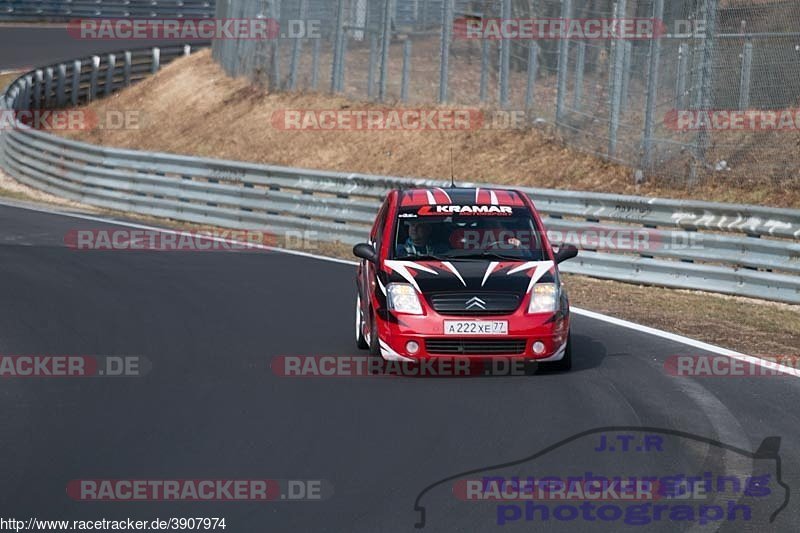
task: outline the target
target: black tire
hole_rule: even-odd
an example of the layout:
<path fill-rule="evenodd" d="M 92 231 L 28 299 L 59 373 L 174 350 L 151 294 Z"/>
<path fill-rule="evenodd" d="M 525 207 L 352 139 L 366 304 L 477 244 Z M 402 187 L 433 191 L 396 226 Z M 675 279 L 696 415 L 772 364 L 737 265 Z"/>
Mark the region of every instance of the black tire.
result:
<path fill-rule="evenodd" d="M 356 331 L 356 343 L 359 349 L 365 350 L 370 348 L 363 334 L 363 314 L 361 311 L 361 304 L 360 295 L 357 294 L 356 307 L 355 323 Z"/>
<path fill-rule="evenodd" d="M 380 343 L 377 331 L 377 327 L 374 313 L 372 310 L 370 313 L 370 330 L 369 347 L 369 351 L 372 356 L 381 357 Z"/>
<path fill-rule="evenodd" d="M 550 372 L 569 372 L 572 368 L 572 350 L 571 333 L 568 338 L 564 356 L 560 361 L 541 363 L 538 364 L 539 369 Z"/>

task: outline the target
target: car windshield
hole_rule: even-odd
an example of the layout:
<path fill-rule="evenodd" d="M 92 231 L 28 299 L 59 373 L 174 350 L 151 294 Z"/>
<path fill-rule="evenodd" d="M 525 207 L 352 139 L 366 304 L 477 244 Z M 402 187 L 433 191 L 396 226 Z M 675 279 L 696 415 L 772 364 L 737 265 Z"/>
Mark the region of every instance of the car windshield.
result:
<path fill-rule="evenodd" d="M 478 209 L 431 215 L 427 206 L 401 210 L 398 217 L 393 258 L 412 260 L 462 260 L 479 259 L 520 261 L 543 261 L 544 255 L 541 235 L 529 210 L 521 207 L 486 206 L 481 213 Z"/>

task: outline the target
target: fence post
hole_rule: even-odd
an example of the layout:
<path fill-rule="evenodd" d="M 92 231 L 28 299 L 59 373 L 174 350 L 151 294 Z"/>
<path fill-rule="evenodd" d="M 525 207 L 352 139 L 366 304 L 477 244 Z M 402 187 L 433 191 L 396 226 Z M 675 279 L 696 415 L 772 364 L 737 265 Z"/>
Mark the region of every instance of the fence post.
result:
<path fill-rule="evenodd" d="M 107 67 L 105 79 L 104 94 L 106 96 L 110 95 L 113 91 L 114 79 L 115 72 L 116 56 L 113 54 L 109 54 L 107 57 Z"/>
<path fill-rule="evenodd" d="M 678 66 L 676 88 L 676 107 L 679 109 L 684 109 L 686 105 L 686 89 L 688 70 L 688 46 L 685 42 L 679 45 L 678 56 Z"/>
<path fill-rule="evenodd" d="M 338 0 L 336 23 L 336 27 L 334 37 L 334 54 L 332 63 L 331 84 L 331 93 L 336 93 L 339 89 L 338 85 L 341 54 L 342 38 L 344 19 L 344 0 Z"/>
<path fill-rule="evenodd" d="M 713 100 L 713 57 L 715 44 L 716 26 L 717 0 L 704 0 L 706 23 L 706 30 L 704 34 L 701 69 L 701 84 L 698 92 L 699 110 L 711 111 Z M 692 167 L 689 178 L 689 186 L 693 185 L 697 179 L 698 169 L 705 166 L 706 153 L 709 143 L 709 134 L 704 127 L 699 129 L 697 140 L 695 163 Z"/>
<path fill-rule="evenodd" d="M 482 44 L 480 88 L 480 102 L 485 103 L 488 98 L 488 82 L 489 72 L 490 50 L 490 43 L 488 39 L 483 39 Z"/>
<path fill-rule="evenodd" d="M 617 40 L 614 44 L 614 49 L 610 92 L 611 96 L 610 109 L 608 156 L 611 160 L 616 156 L 619 125 L 620 119 L 623 76 L 624 50 L 624 42 L 618 39 L 621 36 L 616 36 Z M 620 19 L 624 18 L 626 13 L 626 0 L 620 0 L 617 4 L 617 10 L 615 18 Z"/>
<path fill-rule="evenodd" d="M 66 65 L 62 63 L 58 67 L 56 97 L 57 106 L 61 109 L 66 103 L 65 87 L 66 79 L 67 74 Z"/>
<path fill-rule="evenodd" d="M 631 41 L 625 41 L 623 44 L 624 55 L 623 62 L 623 78 L 621 96 L 621 102 L 623 106 L 627 106 L 628 101 L 629 89 L 631 78 L 632 49 L 633 47 Z"/>
<path fill-rule="evenodd" d="M 318 86 L 319 78 L 319 69 L 321 46 L 321 38 L 318 37 L 313 40 L 312 61 L 311 86 L 312 90 L 317 90 Z"/>
<path fill-rule="evenodd" d="M 272 42 L 272 57 L 271 59 L 270 90 L 281 90 L 280 53 L 280 46 L 281 42 L 280 35 L 276 35 Z M 271 0 L 270 5 L 270 17 L 275 24 L 279 24 L 281 13 L 281 0 Z"/>
<path fill-rule="evenodd" d="M 740 94 L 739 109 L 742 111 L 747 110 L 750 104 L 750 97 L 751 75 L 753 52 L 753 42 L 748 42 L 744 44 L 740 88 Z"/>
<path fill-rule="evenodd" d="M 447 103 L 449 92 L 449 67 L 450 49 L 452 37 L 454 10 L 454 0 L 442 0 L 442 25 L 440 55 L 440 73 L 439 104 Z"/>
<path fill-rule="evenodd" d="M 345 92 L 345 80 L 347 69 L 347 58 L 349 42 L 349 36 L 348 34 L 349 30 L 344 30 L 343 35 L 341 49 L 340 68 L 339 68 L 337 85 L 340 92 Z"/>
<path fill-rule="evenodd" d="M 586 45 L 585 41 L 579 41 L 577 45 L 578 47 L 577 59 L 575 69 L 575 85 L 573 99 L 573 109 L 576 111 L 580 111 L 582 107 L 583 94 L 584 90 L 585 61 L 586 55 Z"/>
<path fill-rule="evenodd" d="M 556 123 L 558 125 L 562 124 L 564 114 L 567 83 L 569 52 L 569 42 L 566 38 L 566 35 L 562 35 L 559 48 L 558 61 L 557 86 Z M 562 11 L 561 16 L 562 20 L 570 20 L 572 13 L 572 0 L 562 0 Z"/>
<path fill-rule="evenodd" d="M 509 86 L 511 47 L 511 42 L 505 36 L 501 36 L 500 41 L 500 60 L 499 83 L 499 104 L 502 110 L 507 108 L 509 103 Z M 511 17 L 511 0 L 502 0 L 501 15 L 501 20 L 509 20 Z"/>
<path fill-rule="evenodd" d="M 652 158 L 653 140 L 655 129 L 655 117 L 657 109 L 657 105 L 661 52 L 661 34 L 653 36 L 650 47 L 649 58 L 649 66 L 647 88 L 647 93 L 643 142 L 643 168 L 650 168 L 653 163 Z M 654 19 L 657 21 L 663 20 L 664 0 L 655 0 L 654 9 Z"/>
<path fill-rule="evenodd" d="M 371 100 L 375 97 L 375 72 L 377 60 L 378 47 L 377 36 L 376 32 L 370 32 L 369 39 L 369 53 L 368 76 L 368 99 Z"/>
<path fill-rule="evenodd" d="M 392 27 L 392 0 L 384 0 L 384 7 L 382 21 L 382 39 L 379 88 L 379 94 L 378 98 L 381 102 L 385 100 L 387 91 L 389 64 L 389 50 L 391 43 Z"/>
<path fill-rule="evenodd" d="M 302 39 L 294 35 L 290 69 L 289 86 L 289 90 L 295 90 L 297 85 L 297 73 L 299 65 L 299 61 L 302 48 Z M 299 11 L 300 19 L 306 21 L 308 18 L 307 12 L 308 8 L 307 0 L 300 0 Z"/>
<path fill-rule="evenodd" d="M 528 63 L 527 67 L 528 71 L 525 105 L 525 109 L 529 110 L 534 107 L 535 95 L 535 88 L 538 70 L 538 46 L 536 42 L 532 42 L 529 47 L 528 54 Z"/>
<path fill-rule="evenodd" d="M 408 102 L 409 94 L 410 73 L 411 67 L 412 45 L 412 40 L 408 39 L 404 43 L 401 92 L 401 102 Z"/>

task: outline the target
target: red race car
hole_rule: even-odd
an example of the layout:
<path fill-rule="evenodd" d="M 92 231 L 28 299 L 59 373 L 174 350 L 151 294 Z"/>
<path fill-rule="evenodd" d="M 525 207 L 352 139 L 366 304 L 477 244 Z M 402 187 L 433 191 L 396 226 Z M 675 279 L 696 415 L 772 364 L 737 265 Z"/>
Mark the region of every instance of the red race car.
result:
<path fill-rule="evenodd" d="M 528 196 L 518 191 L 477 188 L 391 190 L 382 206 L 370 234 L 370 242 L 356 245 L 353 253 L 362 260 L 358 269 L 355 329 L 358 346 L 391 361 L 417 361 L 428 358 L 445 357 L 490 360 L 499 358 L 537 362 L 557 370 L 571 369 L 570 319 L 568 298 L 560 282 L 558 264 L 578 255 L 576 247 L 564 246 L 555 254 L 548 240 L 540 217 Z"/>

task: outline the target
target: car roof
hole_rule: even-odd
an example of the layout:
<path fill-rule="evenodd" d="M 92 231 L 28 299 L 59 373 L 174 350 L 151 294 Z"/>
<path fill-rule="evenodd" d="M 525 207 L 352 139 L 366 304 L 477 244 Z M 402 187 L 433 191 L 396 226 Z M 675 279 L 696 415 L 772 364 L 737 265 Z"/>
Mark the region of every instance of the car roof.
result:
<path fill-rule="evenodd" d="M 526 205 L 519 192 L 513 190 L 490 188 L 430 188 L 428 189 L 409 189 L 399 191 L 399 204 L 401 208 L 431 205 L 499 205 L 517 207 L 522 207 Z"/>

